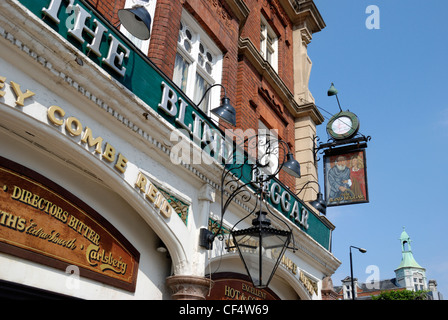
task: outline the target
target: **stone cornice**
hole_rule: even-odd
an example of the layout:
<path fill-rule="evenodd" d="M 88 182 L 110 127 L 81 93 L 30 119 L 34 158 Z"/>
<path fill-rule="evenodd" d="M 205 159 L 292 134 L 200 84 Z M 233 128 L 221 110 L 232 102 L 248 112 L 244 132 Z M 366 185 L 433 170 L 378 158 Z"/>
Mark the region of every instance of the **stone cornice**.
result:
<path fill-rule="evenodd" d="M 313 0 L 279 0 L 292 22 L 293 25 L 296 26 L 307 27 L 310 33 L 315 33 L 320 31 L 326 27 L 326 25 L 322 17 Z"/>
<path fill-rule="evenodd" d="M 314 103 L 310 102 L 312 103 L 307 103 L 299 106 L 300 110 L 297 112 L 296 117 L 299 117 L 310 116 L 316 125 L 318 125 L 322 124 L 325 120 L 325 119 L 322 114 L 318 111 L 317 107 Z"/>
<path fill-rule="evenodd" d="M 252 64 L 262 76 L 266 78 L 266 79 L 274 89 L 288 108 L 294 113 L 294 106 L 290 105 L 294 97 L 290 90 L 288 89 L 286 85 L 278 75 L 276 71 L 272 67 L 269 62 L 264 59 L 258 50 L 249 38 L 240 38 L 238 45 L 239 49 L 239 53 L 244 55 Z"/>
<path fill-rule="evenodd" d="M 250 11 L 246 4 L 243 0 L 225 0 L 226 3 L 230 8 L 235 15 L 235 16 L 240 22 L 240 31 L 248 18 Z"/>

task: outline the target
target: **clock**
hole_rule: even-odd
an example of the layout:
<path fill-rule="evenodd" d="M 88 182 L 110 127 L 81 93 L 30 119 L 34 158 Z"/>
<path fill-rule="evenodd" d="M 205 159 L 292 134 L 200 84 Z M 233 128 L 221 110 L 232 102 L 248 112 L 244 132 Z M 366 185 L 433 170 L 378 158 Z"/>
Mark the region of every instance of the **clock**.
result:
<path fill-rule="evenodd" d="M 342 140 L 350 138 L 354 136 L 358 132 L 360 125 L 358 117 L 354 113 L 347 111 L 343 111 L 333 116 L 330 120 L 327 126 L 327 131 L 330 136 L 337 140 Z"/>

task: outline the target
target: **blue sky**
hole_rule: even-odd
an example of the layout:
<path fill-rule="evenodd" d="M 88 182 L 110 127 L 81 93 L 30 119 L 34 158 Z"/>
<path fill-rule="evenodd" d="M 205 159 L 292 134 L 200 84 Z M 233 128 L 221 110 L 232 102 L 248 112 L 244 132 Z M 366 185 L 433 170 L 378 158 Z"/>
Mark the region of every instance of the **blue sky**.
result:
<path fill-rule="evenodd" d="M 417 1 L 411 0 L 314 0 L 328 26 L 321 32 L 315 34 L 307 52 L 314 63 L 309 86 L 318 106 L 335 115 L 339 110 L 335 97 L 327 97 L 327 91 L 332 81 L 339 92 L 338 96 L 344 110 L 348 109 L 358 115 L 361 125 L 360 130 L 364 135 L 372 137 L 367 150 L 367 167 L 370 203 L 328 208 L 327 216 L 336 226 L 333 236 L 333 254 L 343 262 L 333 277 L 333 285 L 341 285 L 341 280 L 350 274 L 349 245 L 367 248 L 367 253 L 363 254 L 355 250 L 353 256 L 355 276 L 363 283 L 374 274 L 366 268 L 372 264 L 378 267 L 380 279 L 388 279 L 396 277 L 394 271 L 401 263 L 401 249 L 399 239 L 404 225 L 412 240 L 412 251 L 417 262 L 426 269 L 427 278 L 437 280 L 439 290 L 448 300 L 448 257 L 447 242 L 448 211 L 444 200 L 448 198 L 448 21 L 448 1 L 440 0 Z M 380 11 L 380 29 L 369 30 L 365 24 L 370 15 L 365 13 L 368 5 L 377 5 Z M 321 111 L 326 118 L 325 123 L 318 127 L 318 135 L 323 143 L 328 139 L 325 127 L 331 115 Z M 318 164 L 321 186 L 323 181 L 323 160 Z"/>

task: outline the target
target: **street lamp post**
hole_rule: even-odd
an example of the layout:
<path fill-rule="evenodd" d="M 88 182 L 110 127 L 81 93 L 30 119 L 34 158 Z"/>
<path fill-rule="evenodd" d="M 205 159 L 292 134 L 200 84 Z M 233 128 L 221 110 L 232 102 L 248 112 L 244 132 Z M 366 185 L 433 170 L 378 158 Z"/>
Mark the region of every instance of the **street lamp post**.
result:
<path fill-rule="evenodd" d="M 361 253 L 365 253 L 368 251 L 365 249 L 354 246 L 350 246 L 350 264 L 351 278 L 352 296 L 352 300 L 355 300 L 355 289 L 354 285 L 353 270 L 352 253 L 351 249 L 353 248 L 358 249 Z"/>

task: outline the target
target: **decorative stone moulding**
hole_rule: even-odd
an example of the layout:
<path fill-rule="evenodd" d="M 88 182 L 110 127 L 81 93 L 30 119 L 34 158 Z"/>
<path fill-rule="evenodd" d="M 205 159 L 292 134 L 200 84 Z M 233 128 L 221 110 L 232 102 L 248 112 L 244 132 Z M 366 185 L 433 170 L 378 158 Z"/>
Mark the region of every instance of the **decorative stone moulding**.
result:
<path fill-rule="evenodd" d="M 186 275 L 175 275 L 167 278 L 166 282 L 167 286 L 172 290 L 172 296 L 173 300 L 205 300 L 210 291 L 213 286 L 213 281 L 208 278 L 198 276 Z"/>

